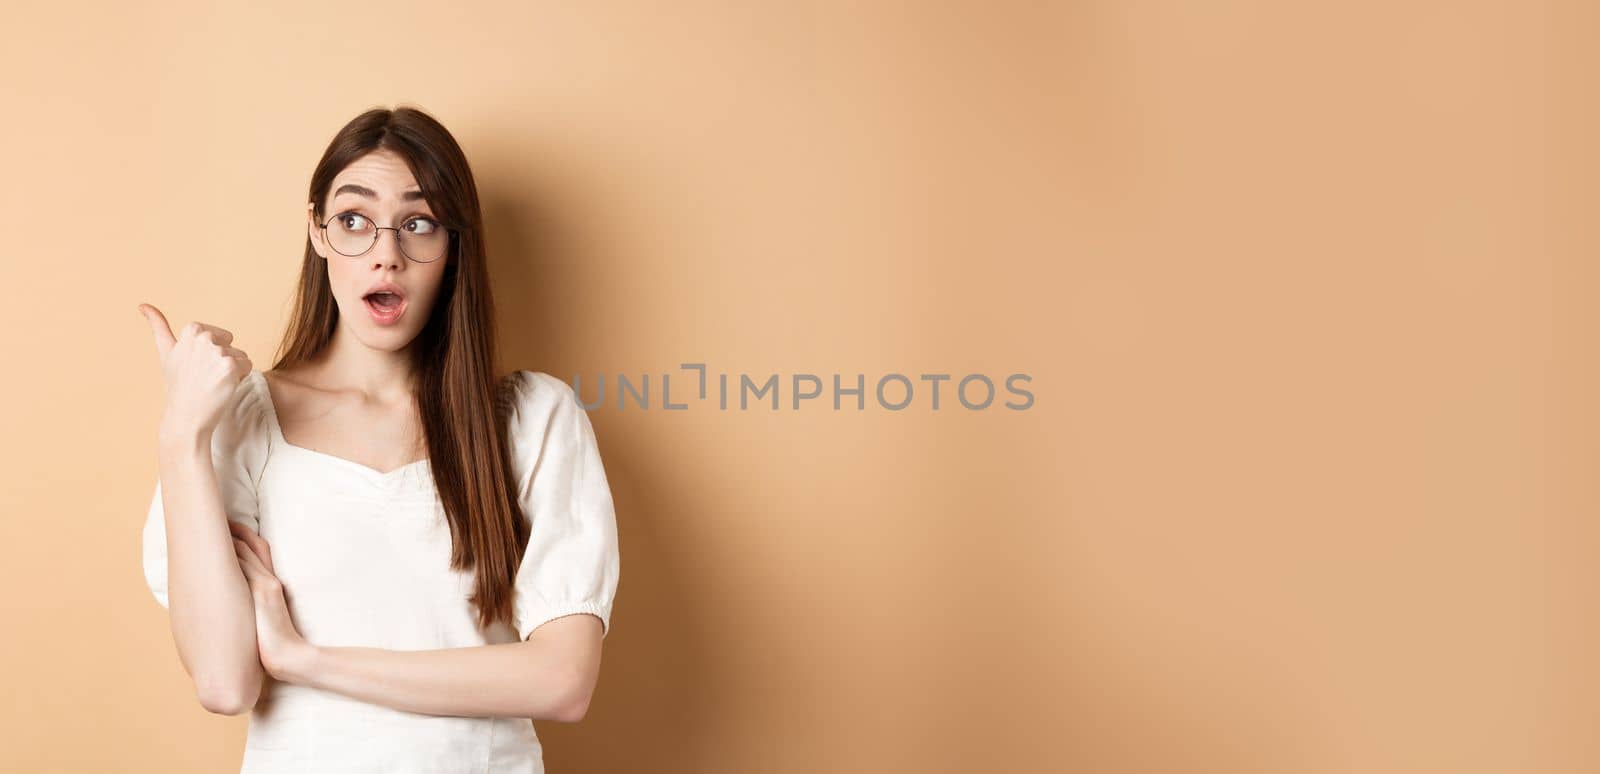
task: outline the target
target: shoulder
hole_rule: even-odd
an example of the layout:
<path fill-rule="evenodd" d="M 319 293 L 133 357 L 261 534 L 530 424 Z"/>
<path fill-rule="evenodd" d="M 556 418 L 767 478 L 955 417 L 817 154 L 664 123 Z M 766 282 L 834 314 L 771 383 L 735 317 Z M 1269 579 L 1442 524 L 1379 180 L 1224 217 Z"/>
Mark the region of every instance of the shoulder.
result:
<path fill-rule="evenodd" d="M 252 434 L 265 431 L 272 411 L 270 398 L 265 379 L 260 371 L 252 370 L 235 386 L 232 396 L 219 425 L 227 424 L 234 430 L 243 434 Z"/>
<path fill-rule="evenodd" d="M 516 370 L 502 378 L 499 391 L 499 400 L 513 422 L 522 422 L 569 412 L 580 408 L 575 391 L 571 385 L 555 376 L 541 371 L 527 370 Z"/>
<path fill-rule="evenodd" d="M 514 454 L 523 459 L 574 444 L 592 436 L 592 426 L 573 386 L 557 377 L 541 371 L 521 370 L 510 373 L 501 380 L 499 395 L 500 406 Z"/>
<path fill-rule="evenodd" d="M 269 448 L 272 424 L 275 420 L 268 392 L 259 371 L 253 370 L 237 384 L 213 431 L 212 438 L 214 454 L 241 461 L 252 470 L 258 469 L 264 461 Z"/>

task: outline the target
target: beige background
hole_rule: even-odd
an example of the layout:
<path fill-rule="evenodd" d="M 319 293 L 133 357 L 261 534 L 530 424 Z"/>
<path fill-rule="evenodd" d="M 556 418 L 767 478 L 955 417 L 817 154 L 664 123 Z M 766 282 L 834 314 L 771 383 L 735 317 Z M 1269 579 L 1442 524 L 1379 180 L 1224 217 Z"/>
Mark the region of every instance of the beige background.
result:
<path fill-rule="evenodd" d="M 415 103 L 436 114 L 463 142 L 484 194 L 508 366 L 572 374 L 659 373 L 699 359 L 718 373 L 1032 373 L 1033 410 L 776 411 L 593 412 L 619 511 L 624 570 L 596 702 L 582 725 L 539 724 L 551 772 L 1570 772 L 1595 771 L 1595 312 L 1594 8 L 1501 2 L 611 3 L 96 5 L 8 3 L 0 37 L 6 358 L 1 390 L 1 770 L 215 772 L 236 767 L 246 722 L 200 709 L 139 571 L 138 533 L 153 486 L 160 380 L 139 301 L 229 328 L 261 364 L 278 344 L 301 248 L 306 178 L 332 132 L 367 106 Z"/>

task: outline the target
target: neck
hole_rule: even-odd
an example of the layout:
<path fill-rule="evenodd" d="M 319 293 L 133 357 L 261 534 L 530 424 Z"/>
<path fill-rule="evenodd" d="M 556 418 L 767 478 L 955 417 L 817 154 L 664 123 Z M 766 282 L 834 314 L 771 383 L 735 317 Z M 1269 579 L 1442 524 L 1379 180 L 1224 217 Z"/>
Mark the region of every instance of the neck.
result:
<path fill-rule="evenodd" d="M 415 369 L 412 361 L 410 345 L 396 351 L 387 351 L 373 348 L 360 341 L 341 320 L 329 344 L 307 368 L 308 375 L 324 388 L 334 388 L 358 391 L 380 401 L 409 398 L 413 392 L 413 380 Z"/>

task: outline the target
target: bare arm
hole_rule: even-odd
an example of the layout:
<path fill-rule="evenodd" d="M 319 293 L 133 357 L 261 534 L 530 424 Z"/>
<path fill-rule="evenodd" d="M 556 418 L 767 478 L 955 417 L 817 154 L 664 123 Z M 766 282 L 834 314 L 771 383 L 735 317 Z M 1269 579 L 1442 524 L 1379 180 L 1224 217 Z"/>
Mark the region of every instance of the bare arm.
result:
<path fill-rule="evenodd" d="M 586 714 L 600 669 L 602 630 L 600 619 L 590 614 L 573 614 L 549 621 L 534 631 L 527 641 L 445 649 L 409 651 L 356 647 L 308 647 L 288 668 L 282 678 L 396 709 L 427 714 L 484 717 L 519 717 L 577 723 Z"/>
<path fill-rule="evenodd" d="M 159 464 L 167 542 L 169 623 L 182 664 L 193 679 L 199 702 L 209 711 L 230 716 L 248 711 L 258 698 L 265 673 L 257 651 L 255 615 L 250 589 L 236 558 L 211 454 L 211 433 L 163 430 L 160 437 Z"/>
<path fill-rule="evenodd" d="M 238 387 L 253 368 L 246 353 L 232 346 L 233 333 L 219 327 L 191 320 L 176 337 L 160 310 L 149 304 L 139 304 L 139 312 L 150 324 L 160 356 L 166 399 L 158 436 L 159 475 L 166 548 L 164 573 L 170 626 L 182 664 L 192 678 L 201 704 L 211 712 L 233 715 L 249 710 L 259 696 L 265 672 L 257 649 L 255 611 L 248 583 L 232 549 L 232 537 L 212 450 L 214 434 Z"/>

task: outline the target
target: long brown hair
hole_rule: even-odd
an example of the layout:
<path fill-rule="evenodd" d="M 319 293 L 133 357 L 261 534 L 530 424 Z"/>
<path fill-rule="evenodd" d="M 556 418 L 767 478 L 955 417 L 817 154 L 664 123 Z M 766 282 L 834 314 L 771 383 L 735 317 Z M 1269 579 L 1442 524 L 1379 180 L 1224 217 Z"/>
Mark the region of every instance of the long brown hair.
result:
<path fill-rule="evenodd" d="M 410 348 L 416 380 L 413 385 L 433 477 L 452 535 L 451 569 L 476 569 L 475 591 L 469 599 L 477 608 L 479 625 L 486 628 L 498 619 L 514 626 L 514 578 L 530 533 L 517 502 L 505 429 L 510 383 L 498 376 L 495 321 L 476 184 L 465 156 L 455 139 L 437 120 L 417 108 L 369 109 L 346 124 L 332 139 L 310 177 L 309 196 L 318 222 L 323 219 L 329 190 L 336 175 L 350 163 L 374 150 L 389 149 L 404 158 L 434 214 L 452 230 L 449 256 L 431 315 Z M 294 309 L 272 369 L 284 369 L 314 358 L 333 338 L 339 316 L 324 264 L 307 237 Z"/>

